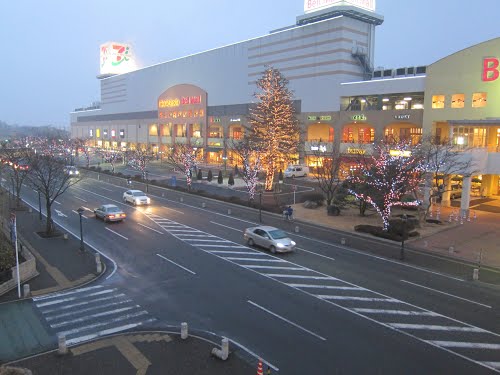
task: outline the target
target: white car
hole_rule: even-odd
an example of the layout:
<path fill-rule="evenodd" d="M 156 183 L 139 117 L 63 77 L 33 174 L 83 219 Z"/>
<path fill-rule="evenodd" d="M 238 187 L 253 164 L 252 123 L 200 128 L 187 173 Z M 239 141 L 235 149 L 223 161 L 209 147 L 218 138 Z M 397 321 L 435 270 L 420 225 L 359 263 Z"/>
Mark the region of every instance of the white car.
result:
<path fill-rule="evenodd" d="M 283 230 L 269 226 L 259 226 L 257 227 L 247 228 L 244 232 L 244 238 L 249 246 L 257 245 L 269 249 L 272 253 L 283 252 L 289 252 L 294 250 L 296 243 L 289 238 Z"/>
<path fill-rule="evenodd" d="M 140 190 L 127 190 L 127 191 L 123 193 L 123 201 L 131 203 L 135 205 L 149 205 L 151 202 L 150 198 L 143 192 Z"/>

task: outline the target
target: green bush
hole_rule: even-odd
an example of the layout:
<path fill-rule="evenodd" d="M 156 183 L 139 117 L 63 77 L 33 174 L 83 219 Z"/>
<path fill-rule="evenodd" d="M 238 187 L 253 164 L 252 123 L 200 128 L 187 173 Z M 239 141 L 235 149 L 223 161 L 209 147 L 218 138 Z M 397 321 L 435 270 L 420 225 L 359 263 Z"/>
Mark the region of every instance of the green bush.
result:
<path fill-rule="evenodd" d="M 200 181 L 203 179 L 202 175 L 202 171 L 203 170 L 199 169 L 197 175 L 197 180 Z"/>
<path fill-rule="evenodd" d="M 212 171 L 210 170 L 209 169 L 207 176 L 207 181 L 210 182 L 212 181 L 213 177 Z"/>
<path fill-rule="evenodd" d="M 222 171 L 219 171 L 218 178 L 217 180 L 218 184 L 222 184 L 223 182 L 223 178 Z"/>
<path fill-rule="evenodd" d="M 15 256 L 14 251 L 11 245 L 9 240 L 2 234 L 0 234 L 0 272 L 5 271 L 15 266 Z"/>
<path fill-rule="evenodd" d="M 235 183 L 233 175 L 233 173 L 230 173 L 229 176 L 228 181 L 228 185 L 233 186 Z"/>

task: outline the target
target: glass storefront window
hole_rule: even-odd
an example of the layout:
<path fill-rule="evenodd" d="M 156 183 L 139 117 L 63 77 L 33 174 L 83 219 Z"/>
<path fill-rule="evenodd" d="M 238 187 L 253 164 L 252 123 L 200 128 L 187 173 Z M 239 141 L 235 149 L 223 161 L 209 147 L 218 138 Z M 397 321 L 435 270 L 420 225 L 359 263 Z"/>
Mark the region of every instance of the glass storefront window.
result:
<path fill-rule="evenodd" d="M 346 143 L 354 142 L 353 132 L 353 128 L 347 127 L 346 126 L 343 130 L 343 142 Z"/>
<path fill-rule="evenodd" d="M 201 124 L 191 124 L 191 126 L 192 132 L 191 137 L 196 138 L 201 138 Z"/>
<path fill-rule="evenodd" d="M 453 129 L 453 134 L 452 138 L 453 140 L 453 144 L 461 148 L 474 147 L 486 147 L 487 132 L 487 128 L 477 127 L 472 127 L 455 126 Z"/>
<path fill-rule="evenodd" d="M 161 127 L 161 135 L 164 136 L 170 137 L 171 136 L 171 132 L 172 124 L 170 123 L 166 124 L 163 124 Z"/>
<path fill-rule="evenodd" d="M 473 93 L 472 100 L 472 107 L 474 108 L 485 107 L 487 103 L 487 93 Z"/>
<path fill-rule="evenodd" d="M 217 126 L 212 126 L 210 127 L 209 128 L 209 138 L 222 138 L 222 131 L 221 127 Z"/>
<path fill-rule="evenodd" d="M 100 129 L 96 129 L 96 137 L 99 138 L 100 138 Z"/>
<path fill-rule="evenodd" d="M 175 136 L 178 137 L 186 137 L 186 124 L 175 124 Z"/>
<path fill-rule="evenodd" d="M 465 96 L 464 94 L 453 94 L 451 100 L 451 108 L 464 108 L 464 104 Z"/>
<path fill-rule="evenodd" d="M 243 137 L 243 132 L 241 127 L 234 127 L 232 130 L 232 139 L 239 140 L 241 140 Z"/>
<path fill-rule="evenodd" d="M 435 109 L 440 109 L 444 108 L 445 95 L 433 95 L 432 98 L 432 108 Z"/>
<path fill-rule="evenodd" d="M 149 127 L 149 135 L 152 136 L 157 136 L 158 134 L 158 128 L 157 124 L 151 124 Z"/>

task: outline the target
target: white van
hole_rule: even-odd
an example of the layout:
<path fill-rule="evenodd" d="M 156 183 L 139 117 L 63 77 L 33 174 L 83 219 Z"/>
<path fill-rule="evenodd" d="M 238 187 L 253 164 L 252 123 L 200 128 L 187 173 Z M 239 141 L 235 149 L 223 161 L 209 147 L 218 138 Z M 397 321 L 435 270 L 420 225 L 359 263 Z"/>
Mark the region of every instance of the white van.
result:
<path fill-rule="evenodd" d="M 298 177 L 307 176 L 309 172 L 309 167 L 304 165 L 289 165 L 285 171 L 284 173 L 284 177 L 287 178 L 293 178 Z"/>

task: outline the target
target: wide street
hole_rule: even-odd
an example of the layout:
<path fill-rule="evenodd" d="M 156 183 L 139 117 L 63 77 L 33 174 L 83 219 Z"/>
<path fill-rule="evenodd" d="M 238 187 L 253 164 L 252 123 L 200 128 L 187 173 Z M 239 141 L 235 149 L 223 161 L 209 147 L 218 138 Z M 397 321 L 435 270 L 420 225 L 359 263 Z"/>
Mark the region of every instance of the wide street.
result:
<path fill-rule="evenodd" d="M 188 322 L 191 329 L 214 332 L 260 357 L 282 374 L 383 373 L 428 374 L 484 374 L 499 370 L 500 356 L 499 316 L 500 294 L 498 288 L 470 282 L 458 276 L 392 260 L 355 249 L 383 244 L 363 240 L 349 247 L 339 244 L 338 233 L 309 225 L 296 230 L 294 224 L 286 223 L 276 215 L 262 214 L 262 223 L 284 228 L 299 247 L 293 254 L 273 255 L 262 249 L 248 247 L 242 237 L 243 229 L 259 224 L 259 211 L 149 186 L 152 205 L 145 207 L 136 207 L 122 202 L 122 195 L 126 188 L 124 182 L 102 174 L 100 180 L 89 177 L 67 191 L 53 206 L 55 222 L 79 237 L 79 216 L 76 209 L 83 206 L 83 232 L 86 245 L 109 257 L 107 276 L 99 281 L 65 297 L 65 292 L 34 299 L 34 306 L 44 318 L 50 319 L 54 331 L 65 333 L 70 344 L 139 324 L 157 327 Z M 104 203 L 114 203 L 125 211 L 128 219 L 121 223 L 105 223 L 94 218 L 93 209 Z M 71 312 L 82 308 L 79 298 L 87 304 L 88 320 L 72 319 Z M 33 208 L 38 209 L 38 195 L 26 188 L 23 197 Z M 92 311 L 92 303 L 99 303 L 99 312 Z"/>

